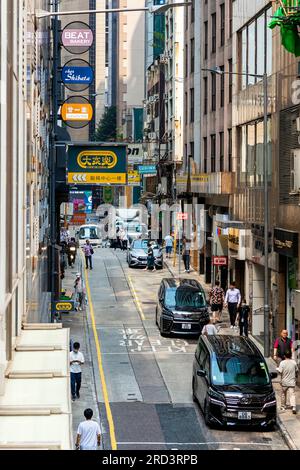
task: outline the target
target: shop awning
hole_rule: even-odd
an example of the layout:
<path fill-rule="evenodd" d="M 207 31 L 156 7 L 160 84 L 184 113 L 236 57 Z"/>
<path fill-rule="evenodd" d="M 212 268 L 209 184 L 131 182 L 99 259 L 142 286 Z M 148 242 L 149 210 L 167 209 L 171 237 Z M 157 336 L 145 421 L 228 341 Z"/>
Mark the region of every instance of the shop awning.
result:
<path fill-rule="evenodd" d="M 25 325 L 21 335 L 18 339 L 14 356 L 6 371 L 6 375 L 4 387 L 4 395 L 0 397 L 0 449 L 62 449 L 66 450 L 72 448 L 72 421 L 70 395 L 69 356 L 69 329 L 61 329 L 61 325 L 39 325 Z"/>

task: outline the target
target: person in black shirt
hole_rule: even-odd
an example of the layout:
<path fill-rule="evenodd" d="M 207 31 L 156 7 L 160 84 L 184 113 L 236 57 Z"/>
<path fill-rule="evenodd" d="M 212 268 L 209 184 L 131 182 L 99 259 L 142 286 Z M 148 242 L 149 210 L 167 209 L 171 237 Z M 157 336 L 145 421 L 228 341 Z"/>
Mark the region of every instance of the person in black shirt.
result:
<path fill-rule="evenodd" d="M 248 337 L 248 333 L 249 321 L 250 320 L 249 316 L 250 312 L 250 308 L 245 299 L 244 298 L 238 312 L 237 320 L 239 324 L 240 332 L 240 336 L 246 335 L 244 336 Z"/>

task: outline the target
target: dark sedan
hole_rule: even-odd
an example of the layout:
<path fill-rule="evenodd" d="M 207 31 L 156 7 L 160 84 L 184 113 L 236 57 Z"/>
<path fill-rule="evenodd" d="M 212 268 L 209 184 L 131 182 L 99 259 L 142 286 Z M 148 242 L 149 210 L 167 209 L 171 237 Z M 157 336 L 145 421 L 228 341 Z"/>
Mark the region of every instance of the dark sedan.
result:
<path fill-rule="evenodd" d="M 158 295 L 158 301 L 156 311 L 156 323 L 162 335 L 172 334 L 181 335 L 199 335 L 203 327 L 209 320 L 209 315 L 204 290 L 197 280 L 191 279 L 182 279 L 168 278 L 162 280 Z"/>
<path fill-rule="evenodd" d="M 128 251 L 127 256 L 127 260 L 129 267 L 147 267 L 147 258 L 148 246 L 149 240 L 141 239 L 133 241 Z M 157 244 L 153 244 L 152 247 L 155 261 L 155 265 L 156 269 L 163 269 L 163 255 L 161 247 Z"/>

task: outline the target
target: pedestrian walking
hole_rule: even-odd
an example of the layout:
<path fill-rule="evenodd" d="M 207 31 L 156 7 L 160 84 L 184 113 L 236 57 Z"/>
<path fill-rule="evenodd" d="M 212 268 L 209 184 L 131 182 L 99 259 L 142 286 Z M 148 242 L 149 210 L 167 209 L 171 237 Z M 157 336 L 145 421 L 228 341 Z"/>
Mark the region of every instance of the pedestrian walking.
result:
<path fill-rule="evenodd" d="M 92 420 L 93 414 L 93 409 L 87 408 L 84 412 L 85 421 L 81 422 L 78 427 L 76 441 L 75 445 L 77 450 L 97 450 L 97 445 L 99 448 L 101 439 L 100 426 L 96 421 Z"/>
<path fill-rule="evenodd" d="M 248 337 L 248 330 L 250 318 L 250 308 L 246 301 L 246 299 L 243 299 L 242 303 L 239 309 L 238 308 L 237 321 L 238 325 L 239 323 L 240 332 L 240 336 L 246 335 L 244 336 Z"/>
<path fill-rule="evenodd" d="M 81 366 L 84 364 L 84 357 L 80 350 L 80 343 L 74 341 L 73 349 L 70 353 L 70 361 L 71 389 L 72 401 L 75 401 L 76 397 L 79 399 L 80 397 L 80 393 L 82 374 Z"/>
<path fill-rule="evenodd" d="M 291 350 L 287 350 L 285 354 L 285 359 L 281 361 L 277 370 L 281 375 L 281 386 L 282 390 L 281 397 L 281 410 L 284 411 L 287 405 L 287 400 L 289 400 L 290 405 L 292 408 L 293 415 L 297 413 L 296 406 L 296 396 L 295 392 L 296 382 L 298 372 L 298 368 L 296 362 L 292 358 L 292 354 Z"/>
<path fill-rule="evenodd" d="M 166 256 L 166 258 L 171 258 L 172 251 L 173 247 L 174 241 L 172 234 L 168 235 L 167 235 L 164 240 L 165 240 Z"/>
<path fill-rule="evenodd" d="M 286 330 L 282 330 L 281 333 L 280 337 L 279 337 L 275 340 L 274 347 L 274 359 L 278 365 L 279 365 L 281 361 L 285 359 L 287 351 L 292 353 L 293 349 L 293 342 L 288 336 L 288 331 Z"/>
<path fill-rule="evenodd" d="M 220 287 L 220 283 L 217 279 L 215 282 L 215 286 L 210 290 L 209 295 L 209 302 L 211 307 L 211 311 L 213 315 L 213 319 L 214 323 L 216 322 L 220 322 L 221 320 L 222 313 L 224 301 L 224 290 Z"/>
<path fill-rule="evenodd" d="M 78 273 L 77 272 L 74 286 L 75 292 L 75 309 L 79 308 L 79 310 L 82 310 L 84 304 L 85 298 L 85 289 L 82 278 L 80 273 Z"/>
<path fill-rule="evenodd" d="M 148 246 L 147 261 L 147 268 L 146 266 L 145 270 L 150 270 L 155 271 L 156 269 L 155 264 L 155 260 L 153 248 L 151 242 L 148 242 Z"/>
<path fill-rule="evenodd" d="M 229 314 L 230 316 L 231 328 L 235 328 L 237 312 L 237 310 L 241 303 L 241 295 L 240 290 L 236 288 L 236 283 L 232 282 L 229 289 L 227 290 L 225 298 L 225 303 L 228 307 Z"/>
<path fill-rule="evenodd" d="M 190 273 L 190 250 L 191 246 L 190 241 L 185 237 L 187 236 L 183 236 L 182 241 L 182 247 L 183 249 L 182 254 L 182 258 L 184 262 L 185 270 L 184 272 Z"/>
<path fill-rule="evenodd" d="M 213 325 L 211 318 L 208 323 L 203 327 L 201 334 L 204 335 L 217 335 L 218 333 L 217 329 L 214 324 Z"/>
<path fill-rule="evenodd" d="M 126 230 L 127 229 L 121 228 L 120 233 L 120 238 L 121 250 L 126 252 L 128 243 L 128 238 Z"/>
<path fill-rule="evenodd" d="M 88 269 L 88 263 L 90 266 L 91 271 L 93 269 L 92 262 L 92 256 L 94 253 L 94 251 L 91 245 L 89 240 L 86 240 L 86 242 L 83 248 L 84 253 L 86 262 L 86 269 Z"/>

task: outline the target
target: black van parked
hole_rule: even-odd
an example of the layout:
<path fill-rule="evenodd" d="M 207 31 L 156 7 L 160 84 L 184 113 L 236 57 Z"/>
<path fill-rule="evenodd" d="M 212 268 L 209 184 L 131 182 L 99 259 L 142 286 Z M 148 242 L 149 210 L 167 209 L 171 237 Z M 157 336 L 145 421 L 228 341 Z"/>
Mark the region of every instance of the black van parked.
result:
<path fill-rule="evenodd" d="M 194 400 L 198 402 L 203 412 L 206 425 L 239 426 L 258 426 L 271 429 L 276 423 L 276 399 L 271 380 L 276 377 L 278 373 L 269 373 L 265 360 L 259 350 L 251 340 L 245 337 L 221 335 L 202 336 L 199 339 L 193 366 L 193 379 L 192 384 Z"/>

